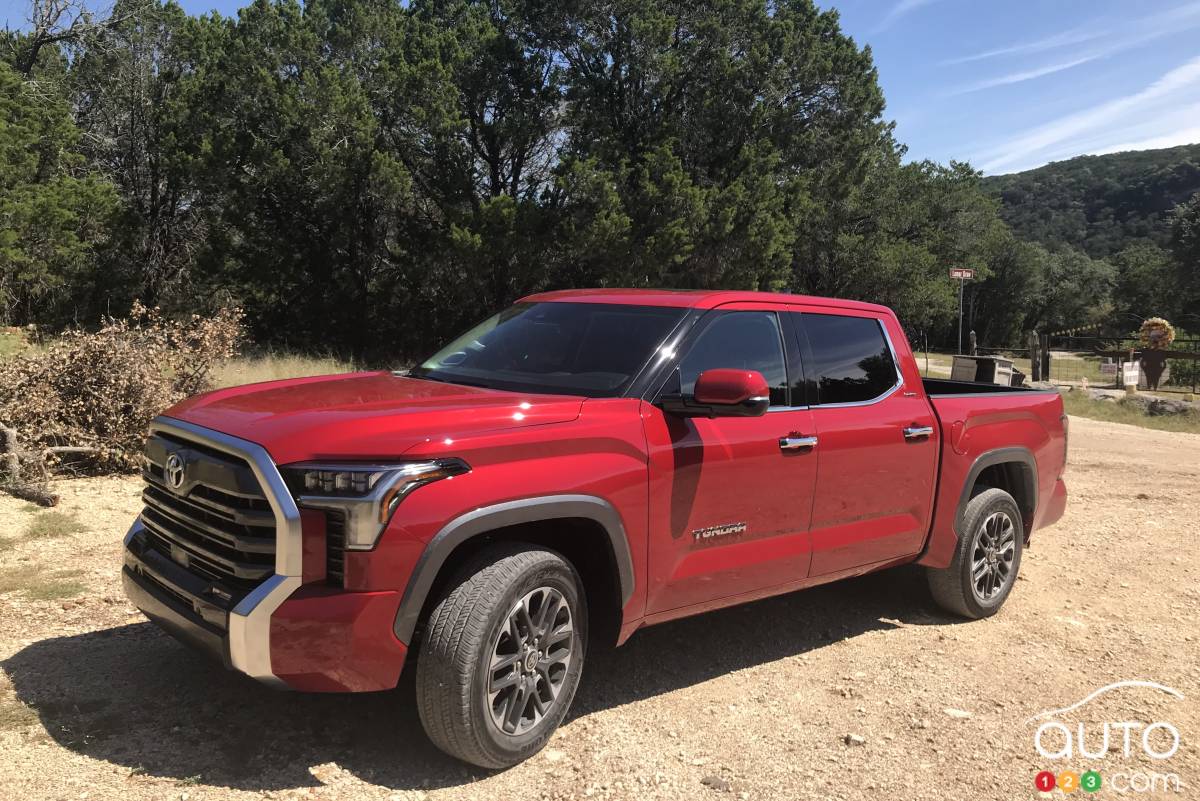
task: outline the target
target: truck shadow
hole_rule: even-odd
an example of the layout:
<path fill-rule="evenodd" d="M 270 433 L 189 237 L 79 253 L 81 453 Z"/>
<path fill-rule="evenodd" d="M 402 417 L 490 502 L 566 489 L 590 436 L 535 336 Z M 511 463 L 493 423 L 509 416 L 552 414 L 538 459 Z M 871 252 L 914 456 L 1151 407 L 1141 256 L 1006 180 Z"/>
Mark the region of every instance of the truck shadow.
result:
<path fill-rule="evenodd" d="M 395 693 L 360 695 L 303 695 L 272 691 L 200 658 L 146 622 L 35 642 L 1 663 L 14 686 L 18 702 L 37 713 L 47 736 L 72 751 L 151 775 L 195 783 L 261 791 L 321 786 L 322 780 L 309 769 L 332 762 L 361 779 L 395 789 L 428 789 L 469 783 L 487 774 L 442 755 L 427 742 L 413 703 L 411 670 Z M 950 621 L 934 612 L 922 579 L 914 570 L 902 568 L 645 629 L 622 648 L 594 650 L 571 714 L 572 719 L 713 679 L 728 672 L 808 652 L 869 631 Z"/>

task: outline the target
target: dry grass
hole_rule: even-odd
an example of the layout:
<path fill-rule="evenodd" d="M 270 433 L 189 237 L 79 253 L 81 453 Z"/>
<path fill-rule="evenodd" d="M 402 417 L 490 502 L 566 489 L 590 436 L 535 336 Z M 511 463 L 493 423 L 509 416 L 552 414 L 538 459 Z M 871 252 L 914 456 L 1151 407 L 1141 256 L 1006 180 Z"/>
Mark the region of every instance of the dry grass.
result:
<path fill-rule="evenodd" d="M 1200 433 L 1200 415 L 1190 414 L 1168 415 L 1148 415 L 1136 407 L 1116 401 L 1100 401 L 1092 400 L 1083 393 L 1076 391 L 1063 394 L 1064 408 L 1069 415 L 1172 432 Z"/>
<path fill-rule="evenodd" d="M 77 534 L 85 530 L 83 525 L 70 513 L 57 510 L 41 512 L 29 523 L 23 536 L 28 539 L 36 539 Z"/>
<path fill-rule="evenodd" d="M 79 578 L 86 572 L 78 569 L 46 571 L 36 564 L 7 569 L 0 577 L 0 596 L 7 594 L 20 592 L 27 598 L 33 600 L 59 600 L 74 597 L 83 593 L 89 586 Z"/>
<path fill-rule="evenodd" d="M 22 534 L 16 537 L 0 537 L 0 551 L 10 550 L 20 541 L 45 539 L 82 533 L 87 530 L 82 523 L 71 513 L 59 510 L 41 511 L 34 505 L 28 504 L 23 509 L 32 516 Z"/>
<path fill-rule="evenodd" d="M 211 374 L 213 384 L 218 387 L 225 387 L 290 378 L 350 372 L 358 368 L 352 363 L 332 357 L 316 357 L 282 353 L 266 353 L 257 355 L 231 359 L 215 367 Z"/>
<path fill-rule="evenodd" d="M 25 353 L 32 348 L 26 337 L 21 331 L 5 330 L 0 330 L 0 360 Z"/>
<path fill-rule="evenodd" d="M 36 711 L 15 699 L 0 699 L 0 731 L 18 730 L 37 723 L 39 719 Z"/>

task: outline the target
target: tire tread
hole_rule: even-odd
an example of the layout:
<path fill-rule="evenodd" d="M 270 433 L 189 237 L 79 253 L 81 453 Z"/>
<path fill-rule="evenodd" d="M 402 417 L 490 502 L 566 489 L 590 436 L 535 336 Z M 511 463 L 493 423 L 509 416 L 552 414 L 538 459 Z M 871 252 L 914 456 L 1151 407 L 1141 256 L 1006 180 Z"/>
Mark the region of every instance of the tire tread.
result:
<path fill-rule="evenodd" d="M 976 619 L 996 613 L 1011 591 L 1010 587 L 998 606 L 990 609 L 979 606 L 970 595 L 972 589 L 963 581 L 962 566 L 964 560 L 969 559 L 968 553 L 976 526 L 980 523 L 984 510 L 1000 501 L 1009 504 L 1020 529 L 1020 510 L 1012 496 L 1004 490 L 990 487 L 979 487 L 964 508 L 962 516 L 964 531 L 969 532 L 968 536 L 960 536 L 952 562 L 946 569 L 928 568 L 926 572 L 929 589 L 935 602 L 948 611 L 965 618 Z M 1019 531 L 1017 548 L 1021 548 L 1024 531 Z"/>
<path fill-rule="evenodd" d="M 484 549 L 463 568 L 429 616 L 416 670 L 416 695 L 419 715 L 429 737 L 438 748 L 467 762 L 486 768 L 505 768 L 512 762 L 490 751 L 471 722 L 471 696 L 475 663 L 487 635 L 495 603 L 522 574 L 552 560 L 573 572 L 562 557 L 551 551 L 517 543 L 503 543 Z M 542 739 L 530 752 L 536 751 L 544 743 Z M 544 739 L 554 732 L 551 728 Z"/>

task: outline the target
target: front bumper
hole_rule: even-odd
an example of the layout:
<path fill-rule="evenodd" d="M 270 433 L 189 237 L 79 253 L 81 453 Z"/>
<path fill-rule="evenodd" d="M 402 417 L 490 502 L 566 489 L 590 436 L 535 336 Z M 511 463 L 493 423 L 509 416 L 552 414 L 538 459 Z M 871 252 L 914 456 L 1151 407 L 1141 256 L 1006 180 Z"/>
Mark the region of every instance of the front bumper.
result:
<path fill-rule="evenodd" d="M 394 689 L 406 656 L 406 646 L 396 638 L 392 626 L 400 601 L 399 592 L 347 592 L 320 585 L 301 586 L 298 578 L 274 575 L 232 607 L 210 592 L 210 583 L 182 568 L 148 545 L 141 520 L 135 522 L 125 537 L 125 562 L 121 573 L 125 594 L 149 619 L 171 635 L 233 669 L 279 687 L 312 692 L 355 692 Z"/>

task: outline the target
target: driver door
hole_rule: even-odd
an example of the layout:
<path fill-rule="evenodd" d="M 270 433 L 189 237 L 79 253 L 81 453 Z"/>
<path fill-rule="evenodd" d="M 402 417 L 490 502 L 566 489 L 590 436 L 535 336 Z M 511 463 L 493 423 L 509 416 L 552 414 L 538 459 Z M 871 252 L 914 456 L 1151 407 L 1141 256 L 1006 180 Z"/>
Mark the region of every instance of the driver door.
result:
<path fill-rule="evenodd" d="M 769 411 L 757 417 L 687 417 L 666 413 L 658 406 L 645 403 L 643 416 L 649 452 L 651 517 L 647 613 L 655 614 L 712 602 L 807 578 L 811 553 L 808 531 L 817 466 L 815 449 L 803 444 L 814 433 L 811 413 L 805 405 L 790 405 L 792 394 L 803 404 L 798 349 L 788 345 L 794 338 L 783 334 L 783 318 L 768 304 L 740 304 L 708 313 L 683 349 L 677 369 L 662 390 L 689 395 L 699 374 L 708 369 L 729 368 L 760 371 L 772 389 Z"/>

